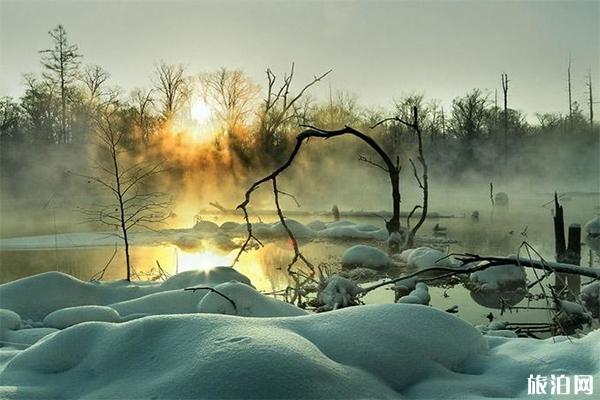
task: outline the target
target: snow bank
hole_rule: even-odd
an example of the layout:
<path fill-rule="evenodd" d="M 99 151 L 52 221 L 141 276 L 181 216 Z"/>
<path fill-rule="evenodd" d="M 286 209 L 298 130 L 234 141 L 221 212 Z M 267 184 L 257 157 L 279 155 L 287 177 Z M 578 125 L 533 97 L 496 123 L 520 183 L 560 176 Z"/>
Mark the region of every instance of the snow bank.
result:
<path fill-rule="evenodd" d="M 112 308 L 104 306 L 89 305 L 85 306 L 71 307 L 58 310 L 51 313 L 44 318 L 44 325 L 47 327 L 59 329 L 63 329 L 80 323 L 92 321 L 107 322 L 120 322 L 121 318 L 118 312 Z"/>
<path fill-rule="evenodd" d="M 88 305 L 107 305 L 122 302 L 156 293 L 199 285 L 213 286 L 233 279 L 250 285 L 250 280 L 230 267 L 216 267 L 208 270 L 193 270 L 180 273 L 161 283 L 116 281 L 108 282 L 84 282 L 64 273 L 56 272 L 47 272 L 0 285 L 0 297 L 3 308 L 10 309 L 18 314 L 25 320 L 41 321 L 49 314 L 57 310 L 72 307 Z"/>
<path fill-rule="evenodd" d="M 310 238 L 314 236 L 314 232 L 309 228 L 297 221 L 292 219 L 286 219 L 285 222 L 288 228 L 297 239 L 306 238 Z M 278 236 L 287 236 L 288 234 L 285 228 L 281 222 L 275 222 L 271 227 L 271 231 L 273 235 Z"/>
<path fill-rule="evenodd" d="M 484 269 L 484 270 L 474 272 L 470 274 L 470 280 L 478 290 L 497 290 L 505 288 L 511 288 L 524 287 L 526 284 L 526 273 L 523 267 L 511 265 L 499 265 Z M 483 265 L 486 262 L 482 262 Z"/>
<path fill-rule="evenodd" d="M 180 316 L 150 317 L 122 324 L 88 323 L 58 332 L 37 345 L 18 353 L 0 374 L 0 397 L 8 399 L 27 398 L 274 398 L 397 398 L 412 385 L 433 374 L 460 376 L 465 362 L 486 350 L 486 342 L 479 332 L 460 319 L 432 309 L 407 305 L 381 305 L 350 308 L 330 313 L 291 318 L 244 319 L 228 316 L 203 314 Z"/>
<path fill-rule="evenodd" d="M 375 269 L 381 269 L 389 267 L 393 265 L 391 260 L 386 253 L 374 247 L 365 245 L 355 245 L 345 251 L 342 256 L 341 262 L 344 267 L 361 267 Z"/>
<path fill-rule="evenodd" d="M 16 313 L 10 310 L 4 309 L 0 309 L 0 329 L 5 330 L 3 329 L 8 329 L 13 330 L 20 329 L 21 325 L 21 317 Z"/>
<path fill-rule="evenodd" d="M 249 286 L 235 281 L 232 281 L 215 286 L 214 289 L 220 293 L 210 291 L 206 291 L 207 294 L 201 299 L 197 306 L 197 312 L 204 313 L 234 315 L 248 317 L 277 317 L 305 315 L 307 312 L 291 304 L 265 296 L 258 292 L 253 288 Z"/>

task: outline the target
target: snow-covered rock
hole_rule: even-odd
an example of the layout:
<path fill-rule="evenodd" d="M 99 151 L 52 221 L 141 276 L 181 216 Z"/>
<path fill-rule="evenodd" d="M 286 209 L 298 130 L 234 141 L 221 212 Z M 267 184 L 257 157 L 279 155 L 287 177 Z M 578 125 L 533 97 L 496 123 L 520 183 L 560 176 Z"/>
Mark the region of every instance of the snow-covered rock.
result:
<path fill-rule="evenodd" d="M 306 226 L 314 231 L 320 231 L 326 229 L 326 224 L 323 222 L 319 220 L 315 220 L 310 222 L 306 225 Z"/>
<path fill-rule="evenodd" d="M 526 285 L 526 275 L 525 270 L 523 267 L 512 265 L 498 265 L 474 272 L 470 274 L 470 280 L 478 290 L 498 290 L 502 289 L 522 287 Z"/>
<path fill-rule="evenodd" d="M 585 305 L 586 309 L 590 311 L 595 318 L 600 318 L 600 281 L 583 286 L 580 297 L 583 304 Z"/>
<path fill-rule="evenodd" d="M 365 245 L 355 245 L 346 250 L 343 254 L 341 261 L 343 266 L 348 267 L 361 267 L 375 269 L 383 269 L 391 266 L 392 262 L 386 253 L 374 247 Z"/>
<path fill-rule="evenodd" d="M 195 313 L 196 312 L 197 304 L 207 292 L 203 291 L 187 291 L 180 289 L 176 289 L 151 294 L 131 300 L 110 304 L 110 307 L 114 309 L 122 316 L 141 314 L 149 315 Z"/>
<path fill-rule="evenodd" d="M 413 290 L 407 295 L 400 298 L 396 301 L 397 303 L 410 304 L 414 304 L 429 305 L 431 298 L 428 290 L 428 286 L 422 282 L 417 282 L 414 290 Z"/>
<path fill-rule="evenodd" d="M 86 306 L 80 306 L 61 309 L 53 312 L 46 316 L 43 321 L 45 326 L 50 328 L 63 329 L 80 323 L 93 321 L 106 322 L 118 322 L 122 319 L 119 314 L 115 309 L 106 306 L 88 305 Z"/>
<path fill-rule="evenodd" d="M 208 233 L 215 233 L 219 228 L 219 226 L 215 223 L 211 221 L 198 221 L 193 227 L 192 229 L 199 232 Z"/>
<path fill-rule="evenodd" d="M 318 293 L 318 302 L 320 306 L 327 310 L 333 310 L 349 306 L 354 304 L 354 300 L 358 294 L 362 292 L 362 290 L 354 281 L 337 275 L 333 275 L 326 280 L 324 288 Z"/>
<path fill-rule="evenodd" d="M 413 249 L 408 254 L 406 250 L 401 255 L 402 258 L 406 257 L 408 266 L 415 269 L 420 270 L 435 266 L 452 267 L 458 266 L 457 262 L 454 258 L 450 257 L 438 250 L 427 247 L 420 247 Z"/>
<path fill-rule="evenodd" d="M 201 299 L 197 306 L 197 311 L 201 313 L 208 313 L 234 315 L 248 317 L 277 317 L 305 315 L 307 312 L 288 303 L 271 298 L 263 295 L 248 285 L 236 281 L 232 281 L 215 286 L 214 290 L 219 292 L 206 291 L 206 295 Z"/>
<path fill-rule="evenodd" d="M 292 233 L 296 239 L 304 238 L 310 238 L 314 236 L 314 232 L 309 228 L 297 221 L 292 219 L 286 219 L 285 221 L 286 225 Z M 275 223 L 271 227 L 271 232 L 276 236 L 287 236 L 288 234 L 283 224 L 280 221 Z"/>
<path fill-rule="evenodd" d="M 585 224 L 583 229 L 586 234 L 593 236 L 600 236 L 600 216 L 596 216 L 596 217 L 590 220 Z"/>

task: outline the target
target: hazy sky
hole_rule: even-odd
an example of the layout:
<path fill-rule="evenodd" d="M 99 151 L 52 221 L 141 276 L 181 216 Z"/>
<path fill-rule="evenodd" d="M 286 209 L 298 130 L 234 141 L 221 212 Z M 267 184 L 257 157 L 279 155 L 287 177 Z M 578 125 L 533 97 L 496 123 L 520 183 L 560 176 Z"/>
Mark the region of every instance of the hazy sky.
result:
<path fill-rule="evenodd" d="M 221 67 L 242 68 L 262 86 L 266 66 L 282 74 L 292 61 L 296 61 L 298 84 L 330 68 L 334 69 L 330 81 L 333 88 L 356 93 L 364 104 L 386 106 L 395 98 L 414 91 L 423 91 L 427 96 L 441 99 L 444 103 L 474 87 L 493 89 L 500 86 L 500 73 L 507 72 L 511 80 L 510 106 L 532 113 L 540 111 L 566 111 L 566 69 L 570 53 L 573 61 L 572 75 L 574 99 L 584 104 L 584 78 L 590 67 L 600 96 L 600 1 L 469 2 L 341 1 L 218 1 L 14 1 L 0 0 L 0 95 L 22 95 L 22 73 L 41 71 L 38 50 L 51 46 L 47 31 L 60 23 L 64 25 L 72 42 L 78 44 L 85 62 L 100 64 L 112 74 L 112 81 L 127 91 L 137 86 L 148 86 L 155 63 L 159 60 L 184 64 L 190 74 Z M 329 87 L 327 81 L 313 92 L 318 97 L 326 97 Z"/>

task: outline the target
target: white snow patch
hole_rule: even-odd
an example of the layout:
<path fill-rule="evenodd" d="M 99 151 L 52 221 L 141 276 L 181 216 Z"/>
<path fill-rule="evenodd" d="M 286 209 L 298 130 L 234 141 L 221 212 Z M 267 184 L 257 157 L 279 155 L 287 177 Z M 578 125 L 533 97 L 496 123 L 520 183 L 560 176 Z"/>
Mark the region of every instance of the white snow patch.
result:
<path fill-rule="evenodd" d="M 409 294 L 398 299 L 397 303 L 429 305 L 431 299 L 428 288 L 426 284 L 422 282 L 417 282 L 415 288 Z"/>
<path fill-rule="evenodd" d="M 115 309 L 106 306 L 89 305 L 85 306 L 70 307 L 58 310 L 51 313 L 44 318 L 44 325 L 47 327 L 59 329 L 63 329 L 80 323 L 93 321 L 106 322 L 119 322 L 121 318 L 119 314 Z"/>
<path fill-rule="evenodd" d="M 307 312 L 288 303 L 265 296 L 258 292 L 253 288 L 249 286 L 235 281 L 232 281 L 215 286 L 214 289 L 219 292 L 207 291 L 205 296 L 201 299 L 197 306 L 197 311 L 201 313 L 208 313 L 234 315 L 248 317 L 279 317 L 305 315 Z"/>
<path fill-rule="evenodd" d="M 375 269 L 383 269 L 391 266 L 392 262 L 386 253 L 374 247 L 365 245 L 355 245 L 346 250 L 343 254 L 341 261 L 344 266 L 361 267 Z"/>
<path fill-rule="evenodd" d="M 512 265 L 498 265 L 474 272 L 470 274 L 470 279 L 479 290 L 496 290 L 509 287 L 523 287 L 526 283 L 526 273 L 523 267 Z M 485 265 L 485 262 L 480 263 Z"/>

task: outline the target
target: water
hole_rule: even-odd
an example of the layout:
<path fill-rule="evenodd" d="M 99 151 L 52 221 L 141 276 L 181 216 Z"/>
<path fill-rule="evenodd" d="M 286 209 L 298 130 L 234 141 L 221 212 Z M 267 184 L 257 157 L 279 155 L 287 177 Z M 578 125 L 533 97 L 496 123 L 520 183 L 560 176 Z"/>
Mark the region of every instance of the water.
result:
<path fill-rule="evenodd" d="M 449 204 L 462 204 L 451 211 L 457 218 L 428 220 L 419 231 L 419 235 L 432 236 L 435 224 L 446 228 L 447 237 L 459 242 L 439 245 L 440 250 L 456 253 L 468 252 L 484 255 L 502 255 L 517 254 L 520 245 L 526 241 L 548 260 L 554 260 L 554 243 L 551 206 L 541 207 L 551 198 L 547 195 L 511 198 L 511 205 L 508 211 L 481 210 L 478 221 L 470 216 L 475 207 L 469 206 L 469 199 L 457 202 L 454 198 Z M 115 255 L 112 247 L 93 247 L 73 249 L 52 249 L 28 251 L 0 251 L 0 282 L 6 282 L 41 272 L 56 270 L 68 273 L 83 280 L 88 280 L 105 267 L 108 261 L 113 258 L 104 275 L 105 280 L 122 279 L 125 275 L 123 251 L 120 247 Z M 219 265 L 230 265 L 237 251 L 223 251 L 206 244 L 201 251 L 182 250 L 172 245 L 155 246 L 133 246 L 131 253 L 132 265 L 142 277 L 156 275 L 158 265 L 170 273 L 196 268 L 208 268 Z M 285 270 L 293 254 L 288 240 L 280 240 L 267 243 L 265 247 L 244 254 L 235 268 L 249 277 L 259 291 L 269 292 L 284 288 L 289 284 Z M 487 322 L 486 316 L 491 312 L 497 317 L 500 310 L 483 306 L 473 301 L 470 292 L 461 285 L 450 287 L 430 287 L 432 306 L 444 310 L 457 305 L 459 310 L 458 315 L 468 321 L 479 324 Z M 310 242 L 301 242 L 301 251 L 314 264 L 324 264 L 334 271 L 341 269 L 339 261 L 345 249 L 361 242 L 356 240 L 331 241 L 317 240 Z M 565 208 L 565 224 L 578 223 L 582 225 L 593 216 L 598 202 L 597 197 L 572 197 L 570 201 L 562 201 Z M 501 318 L 513 322 L 547 322 L 552 314 L 543 310 L 527 310 L 506 314 Z M 365 303 L 390 303 L 394 301 L 394 292 L 388 288 L 381 288 L 369 293 L 364 299 Z M 383 220 L 374 216 L 354 220 L 383 227 Z M 219 224 L 236 218 L 206 214 L 205 219 L 211 219 Z M 590 252 L 585 245 L 582 249 L 582 265 L 588 265 Z M 388 272 L 389 277 L 395 277 L 406 271 L 393 270 Z M 296 219 L 306 223 L 314 218 L 302 217 Z M 530 304 L 538 306 L 546 306 L 545 300 Z M 385 250 L 384 243 L 367 243 L 379 247 Z M 528 271 L 530 280 L 536 279 L 532 271 Z M 263 220 L 267 221 L 274 218 L 265 216 Z M 527 252 L 521 252 L 521 256 L 527 256 Z M 525 300 L 518 305 L 527 305 Z"/>

